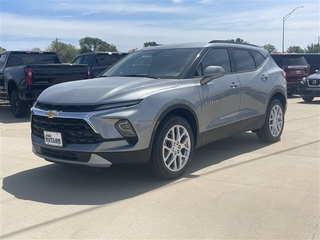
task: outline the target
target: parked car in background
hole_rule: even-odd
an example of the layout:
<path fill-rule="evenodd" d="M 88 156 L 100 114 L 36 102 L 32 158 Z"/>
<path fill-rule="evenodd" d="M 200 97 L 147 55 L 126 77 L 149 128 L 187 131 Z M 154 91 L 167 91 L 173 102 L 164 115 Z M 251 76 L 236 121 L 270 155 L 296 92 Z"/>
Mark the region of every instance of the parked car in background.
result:
<path fill-rule="evenodd" d="M 315 97 L 320 97 L 320 71 L 317 72 L 306 77 L 302 80 L 299 88 L 298 89 L 299 93 L 305 102 L 311 102 L 314 98 Z"/>
<path fill-rule="evenodd" d="M 72 62 L 72 64 L 86 64 L 90 67 L 91 71 L 90 73 L 92 78 L 96 77 L 97 75 L 115 63 L 128 54 L 129 53 L 119 52 L 87 52 L 89 53 L 85 53 L 81 54 L 75 58 Z"/>
<path fill-rule="evenodd" d="M 272 53 L 271 55 L 279 67 L 283 69 L 286 73 L 287 89 L 289 95 L 296 93 L 298 93 L 298 88 L 302 79 L 310 74 L 310 66 L 303 55 L 294 53 Z"/>
<path fill-rule="evenodd" d="M 302 53 L 298 55 L 300 55 L 304 57 L 310 66 L 310 74 L 317 73 L 315 72 L 320 71 L 320 53 Z"/>
<path fill-rule="evenodd" d="M 100 78 L 92 79 L 89 84 L 82 81 L 58 84 L 47 89 L 41 94 L 32 108 L 31 118 L 32 148 L 35 154 L 51 162 L 98 167 L 109 167 L 114 164 L 132 163 L 147 164 L 154 175 L 164 179 L 171 179 L 179 177 L 185 172 L 192 159 L 194 149 L 223 138 L 246 131 L 253 131 L 261 141 L 272 143 L 280 140 L 284 126 L 284 117 L 287 105 L 287 91 L 284 71 L 278 67 L 266 50 L 257 46 L 227 41 L 212 41 L 208 43 L 181 44 L 165 45 L 143 48 L 130 54 L 102 74 Z"/>
<path fill-rule="evenodd" d="M 54 52 L 28 51 L 8 51 L 0 54 L 0 99 L 9 99 L 13 116 L 18 118 L 25 117 L 29 112 L 32 104 L 43 90 L 55 84 L 65 82 L 90 78 L 90 68 L 86 65 L 80 65 L 62 64 L 59 59 L 57 54 Z"/>

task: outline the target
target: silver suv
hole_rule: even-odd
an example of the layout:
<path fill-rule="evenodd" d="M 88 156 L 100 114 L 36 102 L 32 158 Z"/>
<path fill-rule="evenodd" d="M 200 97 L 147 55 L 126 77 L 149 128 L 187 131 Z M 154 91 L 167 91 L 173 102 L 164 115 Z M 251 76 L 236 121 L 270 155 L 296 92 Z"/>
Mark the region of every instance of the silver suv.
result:
<path fill-rule="evenodd" d="M 147 163 L 153 174 L 164 179 L 171 179 L 179 177 L 185 172 L 192 159 L 194 149 L 219 139 L 247 131 L 255 132 L 260 140 L 267 142 L 279 142 L 284 126 L 284 118 L 287 102 L 285 74 L 264 49 L 251 45 L 225 41 L 212 41 L 208 43 L 164 45 L 144 48 L 128 55 L 98 78 L 58 84 L 46 89 L 39 97 L 31 110 L 32 147 L 35 154 L 51 162 L 73 164 L 94 167 L 109 167 L 113 164 L 128 163 Z"/>

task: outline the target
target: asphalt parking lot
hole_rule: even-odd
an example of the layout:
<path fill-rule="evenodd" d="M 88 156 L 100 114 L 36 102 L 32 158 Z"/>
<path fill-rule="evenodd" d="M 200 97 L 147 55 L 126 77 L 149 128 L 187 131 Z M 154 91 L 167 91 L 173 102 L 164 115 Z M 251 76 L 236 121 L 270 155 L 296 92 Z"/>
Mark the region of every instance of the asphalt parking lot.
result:
<path fill-rule="evenodd" d="M 153 178 L 143 166 L 113 167 L 101 171 L 58 165 L 47 162 L 32 153 L 31 148 L 29 118 L 17 119 L 13 118 L 7 103 L 0 101 L 0 151 L 2 188 L 0 197 L 1 203 L 1 239 L 320 239 L 319 228 L 320 212 L 320 169 L 319 165 L 320 153 L 320 98 L 316 98 L 312 103 L 304 103 L 300 97 L 296 96 L 289 99 L 284 131 L 281 142 L 273 144 L 266 144 L 259 141 L 255 134 L 248 132 L 213 143 L 196 150 L 193 161 L 186 174 L 180 179 L 173 181 L 164 181 Z"/>

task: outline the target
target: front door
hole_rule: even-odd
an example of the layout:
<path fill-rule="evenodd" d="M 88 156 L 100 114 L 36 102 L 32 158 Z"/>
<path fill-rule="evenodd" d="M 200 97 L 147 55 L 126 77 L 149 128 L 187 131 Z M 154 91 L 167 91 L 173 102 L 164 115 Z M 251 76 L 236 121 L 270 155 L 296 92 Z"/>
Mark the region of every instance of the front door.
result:
<path fill-rule="evenodd" d="M 220 66 L 224 68 L 225 72 L 225 76 L 213 80 L 207 84 L 200 85 L 200 92 L 202 99 L 201 103 L 202 109 L 202 114 L 200 132 L 202 135 L 202 144 L 205 144 L 214 140 L 217 140 L 234 134 L 238 132 L 240 121 L 239 111 L 240 107 L 240 84 L 236 73 L 232 73 L 228 49 L 224 48 L 213 48 L 204 56 L 196 72 L 201 75 L 206 67 L 211 66 Z"/>

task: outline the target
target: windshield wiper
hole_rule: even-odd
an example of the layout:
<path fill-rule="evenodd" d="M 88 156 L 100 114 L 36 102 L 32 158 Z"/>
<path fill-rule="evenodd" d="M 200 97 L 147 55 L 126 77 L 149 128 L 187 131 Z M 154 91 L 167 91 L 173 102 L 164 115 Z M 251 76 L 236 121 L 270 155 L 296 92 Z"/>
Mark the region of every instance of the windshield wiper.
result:
<path fill-rule="evenodd" d="M 144 77 L 148 78 L 161 79 L 159 77 L 155 76 L 148 75 L 138 74 L 129 74 L 127 75 L 118 75 L 116 76 L 127 77 Z"/>

